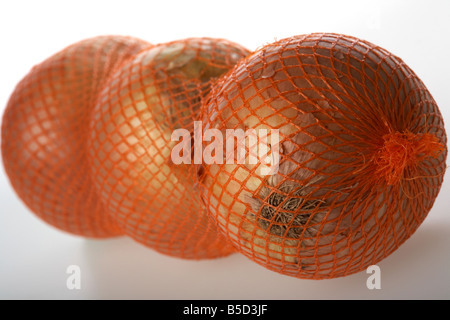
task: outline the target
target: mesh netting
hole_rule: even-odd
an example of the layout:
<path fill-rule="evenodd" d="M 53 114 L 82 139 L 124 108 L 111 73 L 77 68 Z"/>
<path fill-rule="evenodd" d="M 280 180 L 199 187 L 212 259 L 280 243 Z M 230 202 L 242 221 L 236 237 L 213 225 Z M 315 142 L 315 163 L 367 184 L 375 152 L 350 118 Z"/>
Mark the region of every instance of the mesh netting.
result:
<path fill-rule="evenodd" d="M 17 194 L 34 213 L 48 223 L 60 229 L 74 234 L 91 237 L 106 237 L 121 234 L 120 230 L 110 217 L 105 213 L 96 195 L 89 177 L 85 151 L 85 142 L 87 138 L 88 117 L 101 82 L 110 74 L 113 68 L 149 45 L 144 41 L 128 37 L 114 36 L 103 36 L 83 40 L 68 47 L 33 68 L 16 87 L 9 100 L 2 122 L 2 156 L 6 172 Z"/>
<path fill-rule="evenodd" d="M 447 153 L 447 140 L 442 117 L 434 100 L 422 82 L 402 60 L 385 50 L 360 39 L 336 34 L 311 34 L 282 40 L 265 46 L 251 54 L 241 46 L 223 39 L 191 38 L 152 46 L 141 40 L 128 37 L 110 36 L 91 38 L 70 46 L 36 66 L 17 86 L 8 103 L 2 122 L 2 156 L 6 172 L 16 192 L 31 210 L 48 223 L 62 230 L 88 237 L 105 237 L 126 234 L 142 244 L 169 255 L 193 259 L 221 257 L 237 251 L 269 269 L 295 277 L 317 279 L 345 276 L 362 270 L 388 256 L 416 231 L 430 210 L 442 184 Z M 173 163 L 173 152 L 179 142 L 173 135 L 177 129 L 184 129 L 191 152 L 185 162 Z M 201 157 L 208 153 L 219 162 L 197 164 L 195 120 L 201 121 Z M 227 141 L 218 144 L 216 132 Z M 212 146 L 227 147 L 223 154 Z M 208 129 L 214 133 L 204 140 Z"/>
<path fill-rule="evenodd" d="M 99 96 L 92 116 L 88 146 L 93 177 L 98 191 L 107 209 L 127 235 L 141 243 L 163 253 L 179 257 L 195 259 L 223 256 L 232 253 L 233 249 L 217 231 L 202 206 L 197 188 L 194 184 L 196 171 L 192 165 L 177 165 L 171 162 L 171 149 L 177 142 L 171 139 L 172 131 L 182 128 L 192 132 L 194 115 L 198 113 L 204 96 L 208 93 L 214 80 L 227 71 L 249 52 L 239 45 L 224 40 L 204 38 L 192 38 L 158 45 L 141 53 L 124 65 L 107 81 Z"/>
<path fill-rule="evenodd" d="M 245 163 L 237 163 L 237 144 L 225 153 L 227 159 L 235 159 L 233 163 L 203 165 L 198 171 L 202 199 L 219 228 L 240 252 L 263 266 L 280 273 L 301 278 L 321 279 L 345 276 L 362 270 L 386 257 L 414 233 L 429 212 L 439 191 L 444 176 L 447 141 L 442 117 L 434 100 L 422 82 L 402 60 L 383 49 L 353 37 L 333 34 L 312 34 L 289 38 L 267 45 L 251 54 L 217 82 L 202 109 L 203 131 L 213 128 L 220 130 L 225 138 L 227 129 L 267 129 L 267 150 L 256 164 L 250 163 L 251 152 L 245 153 Z M 278 148 L 279 161 L 276 174 L 262 175 L 262 169 L 275 166 L 276 144 Z M 276 132 L 270 129 L 278 129 L 279 143 L 275 140 Z M 244 143 L 250 151 L 250 138 Z"/>

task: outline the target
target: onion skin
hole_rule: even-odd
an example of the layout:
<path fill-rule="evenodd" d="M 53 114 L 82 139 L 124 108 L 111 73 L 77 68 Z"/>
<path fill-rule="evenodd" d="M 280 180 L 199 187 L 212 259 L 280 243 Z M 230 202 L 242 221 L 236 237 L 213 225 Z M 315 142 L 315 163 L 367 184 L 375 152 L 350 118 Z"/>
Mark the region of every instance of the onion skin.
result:
<path fill-rule="evenodd" d="M 34 67 L 17 85 L 9 100 L 2 122 L 2 154 L 5 170 L 15 191 L 32 212 L 47 223 L 59 229 L 76 235 L 97 238 L 116 236 L 122 233 L 116 224 L 104 211 L 93 188 L 89 175 L 90 171 L 87 165 L 85 147 L 88 125 L 88 116 L 92 109 L 95 96 L 102 82 L 112 71 L 119 64 L 150 45 L 145 41 L 129 37 L 115 36 L 101 36 L 83 40 L 71 45 Z"/>
<path fill-rule="evenodd" d="M 131 61 L 123 66 L 108 80 L 99 97 L 91 121 L 89 144 L 91 168 L 97 189 L 109 212 L 129 237 L 163 254 L 189 259 L 215 258 L 231 254 L 234 250 L 217 230 L 205 212 L 195 185 L 195 167 L 187 164 L 174 165 L 171 160 L 171 150 L 179 142 L 171 140 L 172 131 L 182 128 L 192 131 L 194 118 L 198 113 L 202 101 L 216 79 L 234 66 L 238 61 L 250 53 L 244 48 L 227 40 L 204 38 L 192 38 L 160 44 L 142 52 Z"/>
<path fill-rule="evenodd" d="M 216 84 L 201 112 L 204 129 L 275 129 L 279 130 L 281 155 L 278 173 L 269 177 L 258 174 L 261 164 L 215 164 L 202 166 L 198 177 L 204 203 L 220 230 L 240 252 L 268 269 L 297 278 L 322 279 L 341 277 L 361 271 L 392 253 L 415 232 L 430 211 L 442 183 L 447 153 L 447 140 L 442 117 L 436 104 L 423 83 L 403 61 L 387 51 L 364 40 L 337 34 L 312 34 L 287 38 L 265 46 L 243 60 Z M 390 156 L 382 150 L 407 150 L 398 162 L 384 161 Z M 425 146 L 429 140 L 435 144 L 429 148 Z M 402 163 L 401 171 L 392 167 Z M 407 143 L 409 148 L 401 147 L 401 143 Z M 418 154 L 425 149 L 429 154 Z"/>

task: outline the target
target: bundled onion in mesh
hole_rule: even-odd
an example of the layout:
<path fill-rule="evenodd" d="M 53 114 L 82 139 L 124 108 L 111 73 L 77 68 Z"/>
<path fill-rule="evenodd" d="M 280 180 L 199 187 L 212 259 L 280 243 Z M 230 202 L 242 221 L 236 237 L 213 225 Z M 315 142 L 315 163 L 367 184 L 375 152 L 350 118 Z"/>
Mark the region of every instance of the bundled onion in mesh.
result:
<path fill-rule="evenodd" d="M 100 36 L 80 41 L 71 45 L 37 65 L 21 80 L 10 97 L 2 122 L 2 156 L 6 172 L 14 189 L 27 206 L 39 217 L 48 223 L 62 230 L 78 235 L 90 237 L 107 237 L 121 234 L 120 230 L 110 216 L 106 214 L 92 186 L 85 150 L 89 121 L 89 115 L 101 84 L 115 67 L 150 45 L 145 41 L 129 37 L 117 36 Z"/>
<path fill-rule="evenodd" d="M 158 45 L 137 55 L 133 60 L 123 65 L 106 83 L 98 98 L 91 120 L 89 142 L 89 151 L 92 175 L 99 193 L 108 211 L 128 236 L 139 242 L 162 253 L 174 256 L 193 259 L 220 257 L 229 254 L 234 251 L 213 225 L 202 207 L 198 191 L 195 186 L 195 168 L 188 164 L 176 164 L 171 161 L 171 150 L 178 142 L 171 139 L 173 131 L 180 128 L 192 131 L 194 118 L 198 113 L 203 99 L 216 79 L 227 71 L 249 52 L 241 46 L 225 40 L 205 38 L 191 38 Z"/>
<path fill-rule="evenodd" d="M 446 166 L 447 141 L 443 120 L 435 101 L 421 80 L 402 60 L 386 50 L 361 39 L 337 34 L 311 34 L 288 38 L 266 45 L 243 60 L 230 72 L 218 81 L 202 109 L 200 117 L 204 131 L 213 128 L 222 130 L 224 137 L 228 129 L 278 130 L 279 165 L 275 174 L 263 175 L 260 170 L 268 165 L 264 159 L 255 164 L 248 162 L 203 165 L 198 171 L 204 203 L 221 231 L 241 253 L 271 270 L 295 277 L 317 279 L 340 277 L 360 271 L 388 256 L 413 234 L 427 216 L 439 192 Z M 275 139 L 272 133 L 268 137 L 268 159 L 274 156 Z"/>

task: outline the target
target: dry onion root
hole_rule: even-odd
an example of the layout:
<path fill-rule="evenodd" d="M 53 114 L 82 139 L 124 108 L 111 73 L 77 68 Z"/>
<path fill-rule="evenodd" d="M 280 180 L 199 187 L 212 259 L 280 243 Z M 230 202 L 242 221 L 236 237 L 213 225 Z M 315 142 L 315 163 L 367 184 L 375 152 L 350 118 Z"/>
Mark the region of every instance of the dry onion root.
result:
<path fill-rule="evenodd" d="M 242 61 L 216 84 L 201 112 L 204 129 L 215 128 L 224 132 L 228 129 L 278 129 L 280 161 L 277 174 L 265 176 L 260 173 L 263 164 L 221 164 L 203 165 L 199 173 L 202 196 L 208 211 L 222 232 L 240 252 L 268 269 L 299 278 L 319 279 L 340 277 L 360 271 L 388 256 L 413 234 L 428 214 L 440 189 L 445 169 L 447 141 L 442 117 L 434 100 L 422 82 L 402 60 L 385 50 L 363 40 L 336 34 L 311 34 L 284 39 L 265 46 Z"/>
<path fill-rule="evenodd" d="M 193 259 L 220 257 L 232 253 L 233 249 L 217 231 L 203 209 L 198 192 L 194 187 L 195 175 L 194 167 L 186 164 L 175 165 L 171 160 L 171 149 L 179 142 L 171 141 L 172 132 L 177 129 L 192 129 L 194 118 L 198 113 L 204 96 L 208 93 L 213 82 L 249 53 L 243 47 L 225 40 L 204 38 L 192 38 L 158 45 L 137 55 L 133 60 L 122 66 L 118 72 L 108 80 L 99 97 L 91 121 L 89 143 L 91 168 L 97 189 L 108 211 L 128 236 L 139 242 L 162 253 L 178 257 Z"/>
<path fill-rule="evenodd" d="M 87 163 L 85 149 L 89 114 L 92 109 L 95 98 L 103 80 L 112 72 L 114 68 L 144 48 L 151 46 L 146 42 L 135 38 L 118 36 L 100 36 L 80 41 L 71 45 L 37 65 L 21 80 L 10 97 L 2 122 L 2 154 L 4 166 L 11 183 L 18 195 L 35 214 L 49 224 L 61 230 L 86 237 L 109 237 L 121 234 L 120 230 L 112 219 L 105 212 L 93 189 L 89 176 L 90 172 Z"/>

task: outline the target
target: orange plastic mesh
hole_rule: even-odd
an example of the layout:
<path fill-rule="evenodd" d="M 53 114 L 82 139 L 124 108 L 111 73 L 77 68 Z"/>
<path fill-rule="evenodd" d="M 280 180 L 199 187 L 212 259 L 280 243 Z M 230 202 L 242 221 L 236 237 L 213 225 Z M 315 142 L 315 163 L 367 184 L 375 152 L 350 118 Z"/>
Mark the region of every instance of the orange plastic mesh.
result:
<path fill-rule="evenodd" d="M 227 129 L 279 129 L 279 166 L 276 174 L 262 176 L 263 161 L 251 165 L 247 152 L 244 163 L 203 164 L 199 170 L 199 181 L 203 201 L 221 231 L 241 253 L 269 269 L 287 275 L 302 278 L 321 279 L 345 276 L 362 270 L 388 256 L 413 234 L 428 214 L 440 189 L 446 165 L 447 140 L 442 117 L 432 96 L 418 77 L 402 60 L 382 48 L 353 37 L 335 34 L 311 34 L 284 39 L 265 46 L 251 54 L 217 82 L 202 109 L 200 117 L 204 130 L 218 128 L 225 138 Z M 273 159 L 276 142 L 271 130 L 267 140 L 268 160 Z M 237 142 L 234 149 L 225 153 L 228 157 L 237 151 Z"/>
<path fill-rule="evenodd" d="M 205 38 L 192 38 L 160 44 L 142 52 L 125 64 L 105 82 L 105 86 L 99 95 L 95 109 L 92 115 L 88 145 L 92 174 L 98 191 L 107 209 L 127 235 L 146 246 L 166 254 L 189 259 L 212 258 L 230 254 L 233 250 L 216 228 L 202 206 L 197 188 L 194 184 L 196 175 L 193 165 L 175 165 L 171 159 L 171 149 L 177 142 L 170 139 L 174 130 L 181 129 L 192 131 L 194 118 L 199 111 L 203 99 L 216 79 L 232 67 L 250 52 L 239 45 L 225 40 Z"/>
<path fill-rule="evenodd" d="M 11 96 L 4 114 L 2 124 L 2 156 L 6 172 L 14 189 L 27 206 L 39 217 L 48 223 L 62 230 L 75 234 L 90 237 L 105 237 L 119 235 L 121 231 L 114 222 L 104 211 L 92 186 L 86 161 L 85 144 L 87 136 L 89 114 L 100 85 L 116 66 L 148 46 L 147 42 L 129 37 L 115 36 L 101 36 L 80 41 L 68 47 L 34 67 L 18 84 Z"/>

